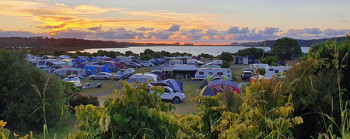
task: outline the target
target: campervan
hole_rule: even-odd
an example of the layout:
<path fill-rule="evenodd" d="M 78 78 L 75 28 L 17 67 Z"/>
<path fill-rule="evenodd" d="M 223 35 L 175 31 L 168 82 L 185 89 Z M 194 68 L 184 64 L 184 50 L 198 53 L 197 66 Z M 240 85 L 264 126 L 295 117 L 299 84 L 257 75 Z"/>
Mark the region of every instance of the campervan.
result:
<path fill-rule="evenodd" d="M 183 63 L 183 61 L 181 60 L 170 60 L 169 63 L 171 65 L 176 65 L 174 64 L 182 65 Z"/>
<path fill-rule="evenodd" d="M 56 69 L 54 72 L 54 74 L 61 78 L 65 78 L 70 75 L 78 75 L 76 76 L 80 78 L 84 78 L 84 77 L 82 69 L 78 68 L 64 68 L 60 69 Z"/>
<path fill-rule="evenodd" d="M 196 72 L 195 77 L 194 79 L 198 79 L 202 80 L 206 78 L 208 76 L 214 75 L 219 74 L 217 75 L 225 76 L 230 78 L 231 81 L 232 79 L 232 74 L 231 69 L 227 68 L 201 68 Z"/>
<path fill-rule="evenodd" d="M 137 82 L 137 81 L 141 83 L 146 83 L 149 79 L 151 83 L 152 82 L 158 82 L 157 75 L 152 74 L 148 73 L 138 73 L 133 75 L 129 78 L 128 83 L 132 83 Z"/>
<path fill-rule="evenodd" d="M 292 68 L 290 67 L 292 66 L 268 66 L 264 69 L 266 70 L 265 77 L 268 78 L 272 78 L 278 74 L 280 74 L 282 75 L 278 77 L 281 78 L 285 78 L 285 77 L 282 73 Z"/>

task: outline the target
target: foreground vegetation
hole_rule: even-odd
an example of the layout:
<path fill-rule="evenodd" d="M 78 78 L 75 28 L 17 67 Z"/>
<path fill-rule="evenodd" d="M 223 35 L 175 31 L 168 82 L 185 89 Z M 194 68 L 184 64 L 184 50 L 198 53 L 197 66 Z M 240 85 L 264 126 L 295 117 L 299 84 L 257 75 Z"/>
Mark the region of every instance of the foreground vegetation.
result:
<path fill-rule="evenodd" d="M 248 138 L 341 138 L 350 138 L 350 121 L 348 105 L 350 87 L 349 83 L 350 63 L 350 39 L 345 41 L 339 42 L 332 40 L 319 44 L 313 45 L 308 55 L 304 57 L 299 63 L 286 73 L 286 79 L 262 79 L 253 84 L 247 84 L 247 88 L 242 86 L 240 94 L 226 90 L 214 97 L 197 96 L 194 100 L 199 112 L 183 115 L 174 113 L 175 107 L 169 103 L 162 102 L 157 94 L 165 91 L 161 88 L 153 88 L 154 94 L 150 94 L 145 84 L 128 84 L 123 81 L 123 89 L 113 91 L 113 97 L 106 100 L 103 107 L 88 105 L 77 106 L 74 110 L 79 130 L 75 133 L 71 132 L 68 138 Z M 0 77 L 5 77 L 0 83 L 9 83 L 1 85 L 1 95 L 8 94 L 1 98 L 2 106 L 19 108 L 28 106 L 21 106 L 22 102 L 28 101 L 34 109 L 39 107 L 36 115 L 30 115 L 33 111 L 20 111 L 37 119 L 31 122 L 26 129 L 30 129 L 46 125 L 45 118 L 49 119 L 47 125 L 51 126 L 49 122 L 55 123 L 57 115 L 45 114 L 45 110 L 56 108 L 47 106 L 44 108 L 43 102 L 47 102 L 51 105 L 55 104 L 48 99 L 37 103 L 30 102 L 34 99 L 40 99 L 42 95 L 35 94 L 47 94 L 47 98 L 52 95 L 54 99 L 62 100 L 59 106 L 67 106 L 70 99 L 63 94 L 68 92 L 75 93 L 71 90 L 58 80 L 55 85 L 61 87 L 44 89 L 52 82 L 56 81 L 55 77 L 48 79 L 44 77 L 40 80 L 30 80 L 40 89 L 33 89 L 30 83 L 21 83 L 26 90 L 21 90 L 13 85 L 16 78 L 20 78 L 25 82 L 22 76 L 7 77 L 12 74 L 22 65 L 20 58 L 11 55 L 14 53 L 3 50 L 0 61 L 13 62 L 3 69 L 8 71 Z M 7 115 L 6 108 L 0 108 L 0 118 L 7 122 L 10 129 L 17 129 L 12 123 L 17 121 L 13 115 Z M 4 127 L 4 122 L 0 122 L 0 136 L 7 135 L 8 131 Z M 25 100 L 21 95 L 26 96 L 28 91 L 32 93 L 30 100 Z M 27 73 L 30 78 L 32 73 L 22 69 L 21 73 Z M 19 95 L 12 96 L 13 91 Z M 12 97 L 12 101 L 4 100 Z M 29 124 L 24 120 L 24 124 Z"/>

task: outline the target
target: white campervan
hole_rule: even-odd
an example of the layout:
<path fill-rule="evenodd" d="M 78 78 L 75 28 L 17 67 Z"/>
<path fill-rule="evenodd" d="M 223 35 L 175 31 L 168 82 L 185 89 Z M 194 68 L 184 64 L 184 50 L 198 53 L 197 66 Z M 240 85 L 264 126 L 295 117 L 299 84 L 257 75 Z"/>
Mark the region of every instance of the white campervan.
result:
<path fill-rule="evenodd" d="M 292 66 L 267 66 L 265 70 L 266 70 L 266 72 L 265 77 L 268 78 L 272 78 L 278 74 L 281 74 L 286 71 L 292 68 L 290 67 Z M 282 75 L 278 78 L 286 78 L 284 77 L 286 76 Z"/>
<path fill-rule="evenodd" d="M 227 68 L 201 68 L 196 72 L 194 80 L 195 79 L 199 79 L 197 80 L 201 79 L 201 80 L 206 78 L 207 76 L 216 75 L 216 74 L 228 77 L 229 77 L 231 81 L 232 79 L 232 74 L 231 69 Z"/>

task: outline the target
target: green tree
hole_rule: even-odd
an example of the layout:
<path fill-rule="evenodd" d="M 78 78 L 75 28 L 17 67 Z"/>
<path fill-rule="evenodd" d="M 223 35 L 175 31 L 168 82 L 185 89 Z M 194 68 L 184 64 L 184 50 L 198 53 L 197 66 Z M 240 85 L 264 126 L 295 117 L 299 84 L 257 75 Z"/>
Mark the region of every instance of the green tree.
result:
<path fill-rule="evenodd" d="M 261 48 L 257 48 L 251 47 L 252 48 L 241 49 L 243 50 L 238 50 L 237 55 L 242 56 L 254 55 L 254 56 L 256 59 L 261 58 L 264 52 L 265 51 Z"/>
<path fill-rule="evenodd" d="M 223 64 L 220 66 L 223 68 L 230 68 L 230 63 L 226 61 L 223 61 Z"/>
<path fill-rule="evenodd" d="M 267 57 L 266 57 L 259 59 L 260 63 L 267 64 L 269 64 L 271 66 L 277 66 L 279 61 L 279 58 L 274 56 L 269 56 Z"/>
<path fill-rule="evenodd" d="M 222 52 L 218 57 L 220 58 L 218 59 L 229 62 L 233 61 L 232 53 L 228 52 Z"/>
<path fill-rule="evenodd" d="M 43 90 L 44 85 L 49 75 L 45 73 L 41 70 L 32 66 L 25 60 L 26 52 L 17 50 L 6 50 L 2 49 L 0 52 L 0 70 L 3 72 L 0 72 L 0 118 L 9 122 L 8 126 L 17 130 L 28 129 L 41 129 L 43 121 L 42 110 L 40 107 L 42 104 L 39 97 L 32 86 L 33 85 L 37 86 L 39 90 Z M 63 81 L 54 76 L 49 79 L 46 93 L 45 100 L 49 105 L 46 109 L 47 124 L 51 126 L 56 123 L 59 119 L 62 107 L 66 104 L 67 98 L 63 86 Z"/>
<path fill-rule="evenodd" d="M 147 61 L 153 58 L 151 57 L 153 56 L 147 55 L 142 55 L 140 58 L 140 60 Z"/>
<path fill-rule="evenodd" d="M 285 37 L 277 40 L 276 39 L 276 43 L 271 47 L 271 53 L 277 56 L 282 59 L 286 60 L 290 60 L 293 56 L 298 55 L 302 55 L 301 48 L 296 40 L 289 38 Z"/>

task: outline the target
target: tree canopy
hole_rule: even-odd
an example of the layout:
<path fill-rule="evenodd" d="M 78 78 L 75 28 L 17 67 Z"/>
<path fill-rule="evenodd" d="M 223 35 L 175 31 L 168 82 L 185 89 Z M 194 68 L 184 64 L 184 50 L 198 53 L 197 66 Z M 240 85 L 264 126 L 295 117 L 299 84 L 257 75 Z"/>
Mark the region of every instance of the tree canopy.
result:
<path fill-rule="evenodd" d="M 285 37 L 277 40 L 276 39 L 276 43 L 271 47 L 271 53 L 277 56 L 281 59 L 288 60 L 292 59 L 293 56 L 302 54 L 301 49 L 297 41 L 291 38 L 290 38 Z"/>

